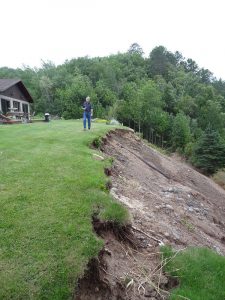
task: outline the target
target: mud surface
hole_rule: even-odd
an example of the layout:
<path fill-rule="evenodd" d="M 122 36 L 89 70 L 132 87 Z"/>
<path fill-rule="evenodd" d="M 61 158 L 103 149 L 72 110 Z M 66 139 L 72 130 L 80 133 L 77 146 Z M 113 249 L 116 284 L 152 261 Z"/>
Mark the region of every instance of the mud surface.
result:
<path fill-rule="evenodd" d="M 159 255 L 159 244 L 169 244 L 178 250 L 190 246 L 205 246 L 211 248 L 219 254 L 225 255 L 225 191 L 208 178 L 196 171 L 188 165 L 179 161 L 175 158 L 165 156 L 148 146 L 130 131 L 116 130 L 107 135 L 102 146 L 103 155 L 114 158 L 112 170 L 106 170 L 106 174 L 110 176 L 112 183 L 111 194 L 128 208 L 132 217 L 132 225 L 127 232 L 122 230 L 121 235 L 106 226 L 95 226 L 96 231 L 105 241 L 105 246 L 96 261 L 91 262 L 86 275 L 79 283 L 79 293 L 75 299 L 96 299 L 100 300 L 107 299 L 168 299 L 168 288 L 178 283 L 170 281 L 163 273 Z"/>

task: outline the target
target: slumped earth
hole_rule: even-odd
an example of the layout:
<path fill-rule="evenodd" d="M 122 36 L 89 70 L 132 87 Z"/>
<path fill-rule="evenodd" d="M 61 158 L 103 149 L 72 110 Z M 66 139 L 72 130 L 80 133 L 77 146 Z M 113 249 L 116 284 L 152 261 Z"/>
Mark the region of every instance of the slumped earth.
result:
<path fill-rule="evenodd" d="M 103 141 L 101 148 L 104 156 L 113 158 L 113 168 L 106 171 L 112 182 L 111 195 L 126 206 L 130 212 L 132 220 L 130 227 L 118 228 L 112 224 L 104 224 L 97 220 L 93 219 L 93 226 L 98 235 L 104 239 L 105 245 L 98 258 L 91 261 L 86 274 L 79 282 L 79 292 L 74 299 L 96 299 L 100 300 L 107 299 L 169 299 L 169 289 L 177 285 L 176 280 L 167 277 L 163 272 L 163 266 L 166 261 L 160 259 L 160 245 L 170 245 L 180 252 L 188 246 L 203 246 L 208 247 L 220 254 L 225 255 L 225 191 L 208 178 L 194 170 L 191 166 L 181 162 L 174 158 L 165 156 L 148 146 L 131 131 L 118 129 L 107 134 Z"/>

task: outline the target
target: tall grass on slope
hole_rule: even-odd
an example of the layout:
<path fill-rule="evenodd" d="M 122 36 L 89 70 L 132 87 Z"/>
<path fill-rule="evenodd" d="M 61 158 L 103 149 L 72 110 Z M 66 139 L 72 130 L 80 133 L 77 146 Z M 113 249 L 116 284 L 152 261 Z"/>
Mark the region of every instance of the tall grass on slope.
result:
<path fill-rule="evenodd" d="M 162 250 L 163 259 L 167 261 L 165 267 L 165 271 L 174 277 L 178 277 L 179 281 L 179 286 L 172 291 L 171 294 L 170 299 L 175 300 L 180 299 L 184 299 L 199 300 L 220 300 L 225 299 L 225 258 L 206 248 L 190 248 L 184 251 L 181 251 L 175 254 L 170 247 L 163 247 Z"/>
<path fill-rule="evenodd" d="M 223 169 L 218 171 L 212 176 L 212 178 L 213 180 L 224 189 L 225 189 L 225 169 Z"/>
<path fill-rule="evenodd" d="M 96 209 L 101 210 L 102 214 L 117 222 L 123 223 L 127 221 L 128 217 L 126 210 L 120 205 L 115 203 L 104 189 L 107 179 L 104 174 L 105 161 L 97 161 L 92 158 L 93 149 L 89 147 L 91 141 L 100 135 L 104 135 L 110 129 L 104 124 L 94 124 L 91 131 L 82 132 L 82 123 L 77 121 L 51 121 L 53 122 L 8 126 L 0 126 L 0 299 L 68 299 L 72 298 L 77 278 L 83 274 L 86 265 L 90 258 L 97 255 L 103 244 L 93 231 L 92 226 L 92 214 Z"/>

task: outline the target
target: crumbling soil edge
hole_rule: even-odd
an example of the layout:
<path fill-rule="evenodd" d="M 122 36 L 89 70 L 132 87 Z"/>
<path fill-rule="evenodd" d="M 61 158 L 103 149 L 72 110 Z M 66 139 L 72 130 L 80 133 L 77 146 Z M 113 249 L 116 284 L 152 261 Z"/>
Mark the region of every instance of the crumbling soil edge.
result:
<path fill-rule="evenodd" d="M 105 277 L 108 268 L 107 263 L 106 256 L 111 256 L 112 254 L 110 250 L 106 246 L 106 240 L 103 248 L 100 250 L 97 258 L 92 258 L 87 265 L 87 267 L 84 276 L 78 280 L 77 287 L 77 291 L 75 295 L 74 299 L 78 300 L 93 299 L 124 299 L 125 290 L 125 286 L 120 281 L 116 280 L 114 287 L 110 286 L 110 282 Z M 110 221 L 103 221 L 98 218 L 98 214 L 94 212 L 92 220 L 93 229 L 97 235 L 99 237 L 105 240 L 104 238 L 109 232 L 113 237 L 114 239 L 119 241 L 128 242 L 130 246 L 134 246 L 136 242 L 132 242 L 132 239 L 127 237 L 130 236 L 130 225 L 122 226 L 117 226 L 119 225 Z"/>
<path fill-rule="evenodd" d="M 93 228 L 97 235 L 105 241 L 104 247 L 100 251 L 97 258 L 92 258 L 88 264 L 84 276 L 78 280 L 76 294 L 74 295 L 74 299 L 79 300 L 95 300 L 99 299 L 106 300 L 130 300 L 151 298 L 156 300 L 167 299 L 169 294 L 167 291 L 178 285 L 178 281 L 173 278 L 166 277 L 162 270 L 155 270 L 154 276 L 148 282 L 142 278 L 144 278 L 143 274 L 138 274 L 138 270 L 134 270 L 137 272 L 136 277 L 132 277 L 129 269 L 133 269 L 138 262 L 141 266 L 143 262 L 141 258 L 139 263 L 137 257 L 141 254 L 145 255 L 142 246 L 142 241 L 138 239 L 135 232 L 133 232 L 131 225 L 121 226 L 112 222 L 104 222 L 98 219 L 95 214 L 93 217 Z M 116 261 L 120 255 L 120 247 L 129 254 L 125 255 L 122 261 L 124 265 L 128 261 L 127 271 L 125 278 L 121 277 Z M 114 267 L 119 272 L 111 273 L 111 271 Z M 131 256 L 134 261 L 129 261 Z"/>

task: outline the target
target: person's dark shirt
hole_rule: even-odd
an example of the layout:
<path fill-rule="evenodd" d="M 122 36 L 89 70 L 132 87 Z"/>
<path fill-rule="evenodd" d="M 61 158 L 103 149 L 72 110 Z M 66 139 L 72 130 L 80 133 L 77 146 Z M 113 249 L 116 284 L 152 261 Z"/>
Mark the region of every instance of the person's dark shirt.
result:
<path fill-rule="evenodd" d="M 83 103 L 83 105 L 84 111 L 90 113 L 92 108 L 91 103 L 86 101 Z"/>

